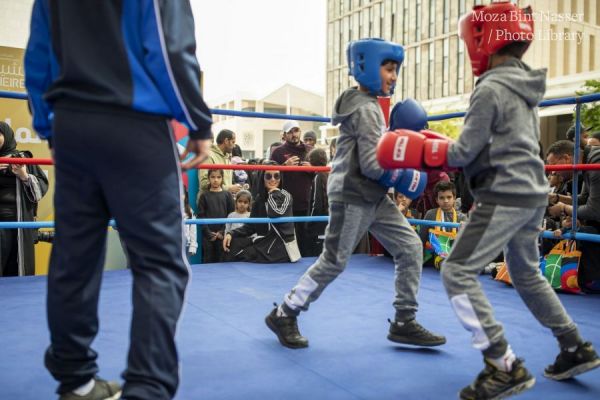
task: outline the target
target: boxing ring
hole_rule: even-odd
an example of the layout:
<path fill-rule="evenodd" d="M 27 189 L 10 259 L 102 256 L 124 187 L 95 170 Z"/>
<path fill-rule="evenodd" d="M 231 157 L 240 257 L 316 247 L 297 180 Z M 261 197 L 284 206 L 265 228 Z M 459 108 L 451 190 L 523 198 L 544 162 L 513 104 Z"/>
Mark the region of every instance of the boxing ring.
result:
<path fill-rule="evenodd" d="M 315 259 L 306 257 L 294 264 L 254 264 L 238 262 L 194 265 L 177 338 L 181 363 L 181 384 L 176 399 L 430 399 L 456 398 L 458 392 L 481 369 L 481 355 L 471 348 L 470 335 L 457 321 L 447 298 L 438 271 L 424 268 L 419 297 L 419 321 L 428 327 L 447 336 L 447 344 L 437 348 L 416 348 L 394 344 L 387 340 L 388 318 L 393 317 L 394 266 L 390 258 L 354 254 L 345 271 L 299 321 L 302 333 L 311 341 L 309 349 L 293 350 L 282 347 L 263 322 L 274 301 L 278 302 Z M 34 400 L 52 398 L 55 383 L 43 366 L 43 353 L 49 342 L 45 314 L 45 276 L 0 278 L 0 399 Z M 553 362 L 558 349 L 553 335 L 534 320 L 513 289 L 483 276 L 480 280 L 494 307 L 496 316 L 505 325 L 507 338 L 519 356 L 524 357 L 531 372 L 538 379 L 535 387 L 521 395 L 523 399 L 596 399 L 600 397 L 600 371 L 596 370 L 564 383 L 542 378 L 543 367 Z M 129 270 L 105 271 L 99 309 L 100 329 L 93 347 L 100 355 L 98 360 L 102 377 L 115 380 L 124 368 L 129 337 L 132 277 Z M 582 335 L 594 343 L 600 343 L 600 296 L 559 294 L 561 301 L 580 328 Z M 326 221 L 328 217 L 291 217 L 287 218 L 187 220 L 192 224 L 235 222 L 252 223 L 310 221 Z M 212 110 L 214 114 L 327 122 L 329 118 L 219 110 Z M 241 166 L 212 165 L 207 168 L 302 170 L 323 170 L 327 167 Z M 600 94 L 575 98 L 548 100 L 539 105 L 575 104 L 578 111 L 582 103 L 600 100 Z M 2 222 L 0 229 L 53 227 L 53 221 L 40 222 Z M 570 235 L 580 240 L 600 241 L 600 235 L 577 233 Z M 567 165 L 549 167 L 548 170 L 599 168 L 594 166 Z M 455 226 L 450 223 L 410 220 L 413 224 Z M 51 160 L 29 158 L 26 163 L 52 165 Z M 461 113 L 430 117 L 434 120 L 461 117 Z M 579 147 L 579 114 L 577 110 L 576 157 Z M 25 98 L 22 94 L 0 92 L 2 97 Z M 553 238 L 551 232 L 543 232 L 542 236 Z M 4 163 L 15 161 L 1 158 Z"/>

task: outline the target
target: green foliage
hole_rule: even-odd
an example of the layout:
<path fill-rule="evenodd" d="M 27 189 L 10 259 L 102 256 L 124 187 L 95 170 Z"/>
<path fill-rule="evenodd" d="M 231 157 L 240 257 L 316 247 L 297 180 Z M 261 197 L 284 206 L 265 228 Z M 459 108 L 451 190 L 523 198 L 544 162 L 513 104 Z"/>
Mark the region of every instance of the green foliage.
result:
<path fill-rule="evenodd" d="M 596 101 L 594 102 L 582 104 L 581 111 L 581 121 L 584 126 L 592 129 L 592 131 L 596 131 L 600 130 L 600 101 Z M 587 80 L 581 90 L 575 92 L 579 96 L 590 94 L 600 93 L 600 80 Z M 575 112 L 573 115 L 573 121 L 575 121 Z"/>
<path fill-rule="evenodd" d="M 438 121 L 429 121 L 429 129 L 430 129 L 436 132 L 441 133 L 451 138 L 456 140 L 460 134 L 463 124 L 463 118 L 454 118 Z M 447 113 L 452 113 L 457 111 L 447 111 Z"/>

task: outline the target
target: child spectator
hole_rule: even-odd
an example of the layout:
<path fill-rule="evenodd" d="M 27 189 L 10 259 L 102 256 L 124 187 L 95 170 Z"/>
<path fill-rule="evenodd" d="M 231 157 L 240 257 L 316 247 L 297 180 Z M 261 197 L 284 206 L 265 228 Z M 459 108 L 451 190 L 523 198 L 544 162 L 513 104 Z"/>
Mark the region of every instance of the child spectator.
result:
<path fill-rule="evenodd" d="M 423 219 L 428 221 L 447 222 L 459 223 L 466 221 L 466 216 L 455 209 L 456 195 L 456 189 L 454 183 L 447 181 L 440 181 L 433 187 L 433 194 L 438 207 L 427 211 Z M 420 231 L 420 236 L 424 246 L 428 241 L 430 231 L 438 230 L 439 231 L 457 233 L 457 228 L 439 227 L 431 227 L 425 226 Z"/>
<path fill-rule="evenodd" d="M 425 215 L 427 211 L 436 207 L 436 197 L 433 190 L 435 186 L 438 182 L 450 182 L 450 177 L 446 172 L 433 170 L 435 171 L 428 172 L 428 178 L 427 185 L 423 193 L 415 202 L 414 207 L 421 215 Z"/>
<path fill-rule="evenodd" d="M 184 224 L 184 232 L 186 240 L 185 244 L 186 248 L 186 253 L 188 256 L 192 256 L 196 254 L 198 246 L 197 239 L 197 225 L 193 224 Z M 188 219 L 193 219 L 194 215 L 189 203 L 189 200 L 187 188 L 184 188 L 184 207 L 183 212 L 184 222 Z"/>
<path fill-rule="evenodd" d="M 329 172 L 317 172 L 314 177 L 311 187 L 309 201 L 309 207 L 308 216 L 325 216 L 329 215 L 329 208 L 327 192 L 327 183 Z M 307 246 L 308 252 L 307 256 L 317 256 L 321 253 L 323 245 L 323 239 L 327 222 L 308 222 L 306 228 L 307 234 L 306 238 L 310 242 Z M 325 150 L 319 148 L 311 150 L 307 157 L 312 166 L 327 166 L 327 155 Z"/>
<path fill-rule="evenodd" d="M 223 177 L 224 175 L 222 170 L 209 170 L 208 176 L 209 184 L 209 190 L 201 193 L 198 203 L 198 214 L 199 218 L 226 218 L 234 209 L 233 197 L 229 191 L 223 190 Z M 222 261 L 223 255 L 222 245 L 224 234 L 225 224 L 211 224 L 207 225 L 202 225 L 202 235 L 203 263 L 212 263 Z"/>
<path fill-rule="evenodd" d="M 444 181 L 440 181 L 433 187 L 433 195 L 438 207 L 427 211 L 423 220 L 442 222 L 450 222 L 457 223 L 466 221 L 466 216 L 455 209 L 456 196 L 456 187 L 452 182 Z M 440 269 L 440 262 L 446 257 L 445 250 L 441 252 L 435 250 L 436 246 L 433 246 L 430 242 L 430 233 L 433 233 L 439 240 L 442 235 L 449 239 L 445 239 L 449 245 L 455 239 L 458 229 L 454 228 L 435 226 L 423 226 L 419 233 L 424 246 L 425 255 L 424 260 L 424 265 L 429 266 L 433 266 L 437 269 Z"/>
<path fill-rule="evenodd" d="M 420 219 L 421 216 L 418 211 L 414 208 L 410 208 L 412 201 L 410 198 L 394 189 L 394 201 L 401 213 L 408 219 Z M 418 232 L 420 230 L 420 226 L 416 225 L 412 227 Z"/>
<path fill-rule="evenodd" d="M 246 190 L 242 190 L 238 192 L 235 198 L 235 211 L 231 212 L 226 218 L 250 218 L 250 211 L 252 203 L 252 196 L 250 192 Z M 244 225 L 244 223 L 227 223 L 225 229 L 225 234 Z"/>

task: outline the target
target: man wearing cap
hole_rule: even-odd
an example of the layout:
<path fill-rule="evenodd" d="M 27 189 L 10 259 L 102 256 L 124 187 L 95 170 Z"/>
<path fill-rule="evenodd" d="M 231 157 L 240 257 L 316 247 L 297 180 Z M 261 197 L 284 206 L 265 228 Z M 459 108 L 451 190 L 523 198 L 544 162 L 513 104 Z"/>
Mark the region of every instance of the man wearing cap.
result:
<path fill-rule="evenodd" d="M 283 127 L 284 143 L 272 151 L 271 159 L 281 165 L 292 166 L 311 166 L 307 160 L 307 156 L 313 147 L 304 143 L 300 140 L 301 132 L 299 125 L 297 121 L 286 121 Z M 291 194 L 293 199 L 293 216 L 307 216 L 309 207 L 309 196 L 312 180 L 315 175 L 311 172 L 283 172 L 283 188 Z M 296 235 L 302 256 L 306 256 L 308 253 L 307 245 L 309 244 L 305 230 L 306 224 L 303 222 L 295 223 Z"/>

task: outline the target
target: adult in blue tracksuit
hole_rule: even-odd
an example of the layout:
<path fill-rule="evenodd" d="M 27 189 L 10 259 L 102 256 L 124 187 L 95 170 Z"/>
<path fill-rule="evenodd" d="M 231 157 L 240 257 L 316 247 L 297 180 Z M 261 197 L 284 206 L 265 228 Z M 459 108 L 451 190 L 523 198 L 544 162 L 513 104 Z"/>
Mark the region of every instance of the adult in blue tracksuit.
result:
<path fill-rule="evenodd" d="M 184 252 L 182 221 L 181 167 L 169 121 L 172 117 L 187 125 L 190 131 L 187 150 L 197 155 L 182 168 L 189 168 L 200 162 L 207 153 L 211 139 L 211 114 L 201 96 L 199 66 L 195 56 L 194 23 L 189 1 L 148 0 L 76 1 L 36 0 L 32 10 L 31 32 L 25 58 L 27 88 L 36 131 L 51 144 L 56 168 L 55 210 L 56 230 L 48 278 L 47 312 L 51 341 L 45 356 L 46 367 L 60 383 L 57 391 L 62 399 L 92 399 L 119 398 L 121 390 L 118 384 L 97 378 L 96 353 L 90 346 L 98 330 L 97 309 L 105 250 L 107 226 L 110 217 L 115 218 L 127 252 L 133 276 L 133 310 L 128 361 L 122 395 L 126 399 L 171 399 L 179 384 L 178 361 L 174 337 L 190 272 Z"/>

